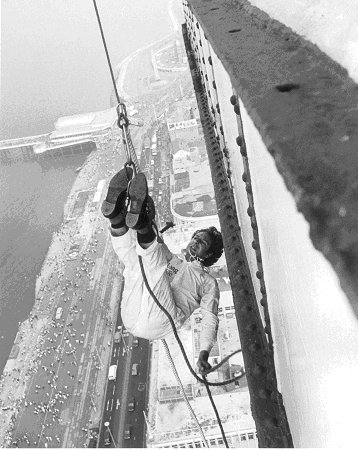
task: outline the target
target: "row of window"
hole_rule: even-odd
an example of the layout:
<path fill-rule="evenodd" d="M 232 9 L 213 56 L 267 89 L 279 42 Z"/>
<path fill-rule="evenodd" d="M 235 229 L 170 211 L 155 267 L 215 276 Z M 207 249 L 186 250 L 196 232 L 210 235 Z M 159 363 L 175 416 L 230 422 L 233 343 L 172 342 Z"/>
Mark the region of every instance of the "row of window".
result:
<path fill-rule="evenodd" d="M 225 310 L 227 311 L 228 310 L 235 310 L 235 307 L 233 306 L 225 306 Z M 223 308 L 221 307 L 219 307 L 218 310 L 219 313 L 223 311 Z"/>
<path fill-rule="evenodd" d="M 241 442 L 257 440 L 257 434 L 254 430 L 253 432 L 243 433 L 238 434 L 229 436 L 227 438 L 228 443 L 237 444 L 238 437 Z M 194 441 L 188 442 L 161 446 L 161 448 L 200 448 L 204 447 L 203 441 Z M 224 445 L 224 440 L 219 436 L 218 438 L 212 438 L 208 440 L 210 445 L 214 447 L 220 445 Z"/>

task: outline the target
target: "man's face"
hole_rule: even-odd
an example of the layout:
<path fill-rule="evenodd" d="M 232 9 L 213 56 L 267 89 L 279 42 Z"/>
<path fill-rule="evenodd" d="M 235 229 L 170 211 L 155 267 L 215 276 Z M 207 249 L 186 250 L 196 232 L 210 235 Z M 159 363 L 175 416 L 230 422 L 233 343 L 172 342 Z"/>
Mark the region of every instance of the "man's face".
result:
<path fill-rule="evenodd" d="M 193 256 L 201 259 L 205 259 L 212 253 L 209 251 L 212 243 L 210 236 L 206 231 L 200 231 L 192 237 L 186 248 L 187 256 Z"/>

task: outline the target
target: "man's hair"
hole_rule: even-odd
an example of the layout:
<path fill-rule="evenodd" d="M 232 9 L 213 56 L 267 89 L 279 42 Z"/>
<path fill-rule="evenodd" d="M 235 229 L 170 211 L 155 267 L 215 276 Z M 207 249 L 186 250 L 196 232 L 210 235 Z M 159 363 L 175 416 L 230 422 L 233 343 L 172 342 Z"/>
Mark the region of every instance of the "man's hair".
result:
<path fill-rule="evenodd" d="M 202 232 L 207 232 L 211 239 L 211 245 L 209 251 L 213 253 L 208 257 L 201 262 L 205 267 L 209 267 L 218 261 L 221 256 L 223 252 L 223 241 L 221 233 L 214 226 L 207 228 L 194 231 L 193 238 L 197 233 Z"/>

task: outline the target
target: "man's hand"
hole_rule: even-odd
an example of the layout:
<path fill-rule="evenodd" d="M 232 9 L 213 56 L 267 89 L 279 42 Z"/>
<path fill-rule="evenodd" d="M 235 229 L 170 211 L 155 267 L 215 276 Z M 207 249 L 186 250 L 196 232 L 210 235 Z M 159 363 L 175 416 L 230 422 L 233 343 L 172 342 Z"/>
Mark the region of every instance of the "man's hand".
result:
<path fill-rule="evenodd" d="M 204 350 L 200 352 L 199 357 L 197 362 L 197 366 L 201 375 L 206 375 L 206 373 L 211 369 L 211 365 L 208 362 L 209 352 Z"/>

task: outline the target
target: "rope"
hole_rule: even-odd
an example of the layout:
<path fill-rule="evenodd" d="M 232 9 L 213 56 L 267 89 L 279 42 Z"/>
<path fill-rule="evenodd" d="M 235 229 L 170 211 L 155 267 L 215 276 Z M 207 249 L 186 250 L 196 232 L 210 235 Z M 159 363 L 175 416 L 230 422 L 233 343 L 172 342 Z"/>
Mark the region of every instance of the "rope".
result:
<path fill-rule="evenodd" d="M 229 447 L 224 430 L 222 424 L 221 420 L 218 413 L 215 403 L 214 403 L 212 395 L 207 382 L 205 384 L 209 399 L 211 403 L 221 432 L 226 448 L 230 448 Z M 204 375 L 203 377 L 205 381 L 206 381 L 206 376 Z"/>
<path fill-rule="evenodd" d="M 121 101 L 118 91 L 114 75 L 110 58 L 107 46 L 99 13 L 97 5 L 96 0 L 93 0 L 93 3 L 100 32 L 105 52 L 110 73 L 112 82 L 118 105 L 116 109 L 118 118 L 117 124 L 122 131 L 122 138 L 126 153 L 128 162 L 132 164 L 134 172 L 136 174 L 139 170 L 139 165 L 137 157 L 131 138 L 129 131 L 127 129 L 129 122 L 126 111 L 126 107 Z"/>
<path fill-rule="evenodd" d="M 169 350 L 167 343 L 165 339 L 161 339 L 162 343 L 164 347 L 171 366 L 173 372 L 176 378 L 180 388 L 182 395 L 192 417 L 196 423 L 202 438 L 205 447 L 209 447 L 208 443 L 205 436 L 200 424 L 190 403 L 187 397 L 183 386 L 181 380 L 177 371 Z"/>
<path fill-rule="evenodd" d="M 104 34 L 100 17 L 97 6 L 96 0 L 93 0 L 93 4 L 94 6 L 98 24 L 99 26 L 102 39 L 106 55 L 107 61 L 109 68 L 113 85 L 116 97 L 118 104 L 120 104 L 121 103 L 116 84 L 114 76 L 110 59 L 108 51 Z"/>

